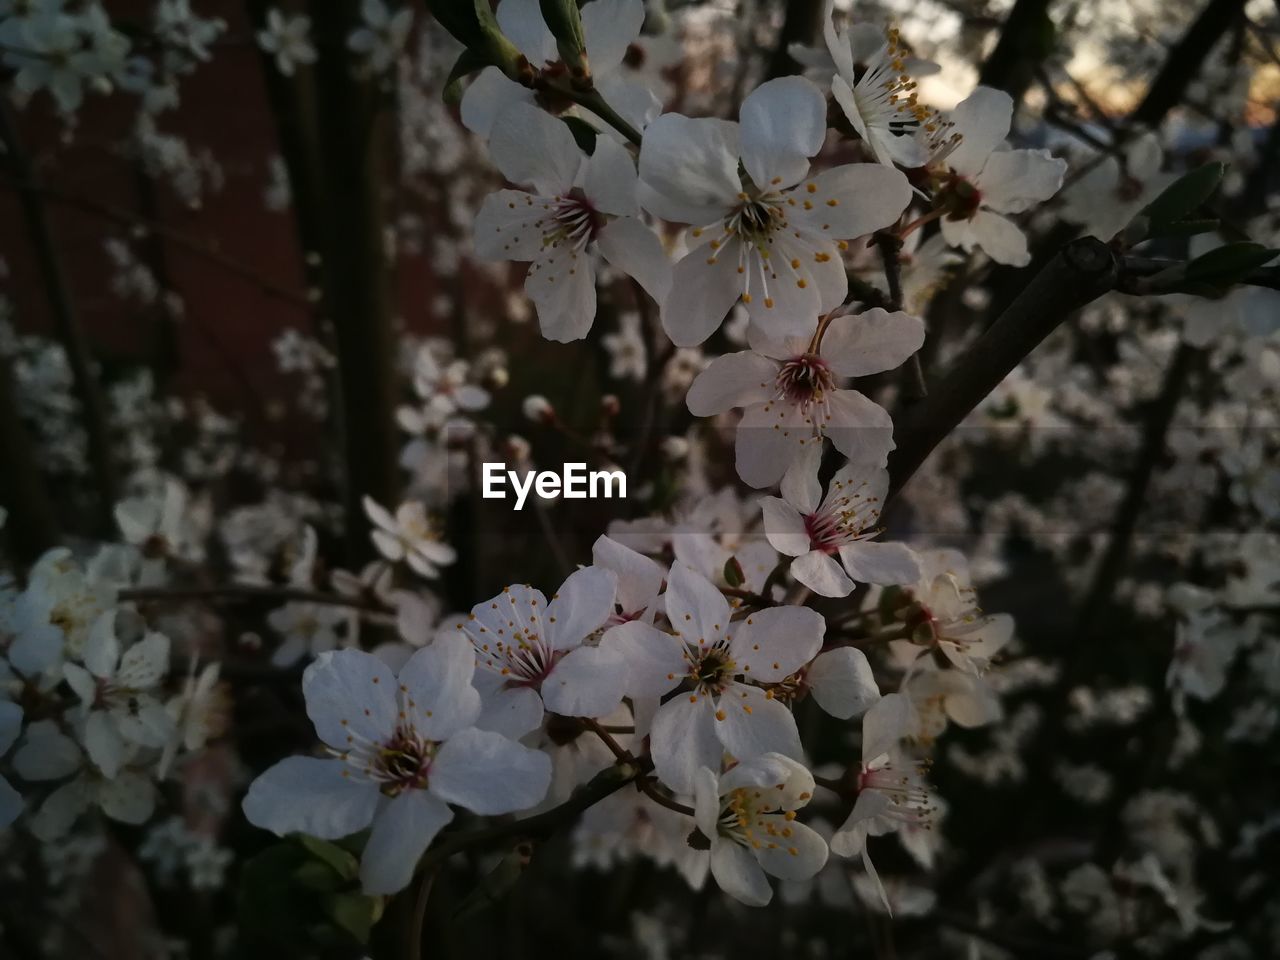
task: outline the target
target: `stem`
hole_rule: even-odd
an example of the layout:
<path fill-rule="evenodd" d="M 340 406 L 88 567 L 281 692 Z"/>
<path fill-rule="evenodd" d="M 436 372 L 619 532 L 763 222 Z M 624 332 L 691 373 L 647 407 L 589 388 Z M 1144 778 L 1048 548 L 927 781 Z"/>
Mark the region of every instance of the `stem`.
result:
<path fill-rule="evenodd" d="M 635 146 L 640 147 L 642 140 L 641 133 L 613 109 L 594 88 L 585 91 L 576 89 L 567 83 L 558 84 L 544 83 L 545 87 L 584 107 L 609 124 Z"/>
<path fill-rule="evenodd" d="M 1115 252 L 1096 238 L 1085 237 L 1068 244 L 1036 275 L 984 335 L 961 357 L 928 397 L 910 408 L 895 426 L 896 449 L 889 456 L 890 485 L 887 497 L 893 498 L 941 441 L 1052 331 L 1070 314 L 1114 287 L 1119 275 Z"/>
<path fill-rule="evenodd" d="M 422 960 L 423 933 L 425 922 L 425 912 L 439 867 L 435 866 L 422 873 L 414 903 L 414 910 L 409 928 L 407 948 L 406 952 L 410 960 Z"/>
<path fill-rule="evenodd" d="M 433 870 L 456 854 L 465 850 L 482 851 L 516 838 L 542 839 L 553 834 L 555 830 L 571 821 L 580 813 L 631 783 L 646 772 L 647 766 L 641 763 L 619 763 L 599 773 L 567 801 L 541 814 L 470 831 L 454 833 L 446 837 L 425 855 L 419 863 L 418 872 Z"/>
<path fill-rule="evenodd" d="M 642 776 L 636 781 L 638 789 L 656 803 L 683 815 L 695 817 L 695 810 L 668 797 L 656 788 L 652 779 L 646 776 Z M 600 739 L 621 764 L 635 764 L 636 760 L 633 755 L 619 744 L 603 726 L 593 719 L 583 718 L 584 725 Z"/>

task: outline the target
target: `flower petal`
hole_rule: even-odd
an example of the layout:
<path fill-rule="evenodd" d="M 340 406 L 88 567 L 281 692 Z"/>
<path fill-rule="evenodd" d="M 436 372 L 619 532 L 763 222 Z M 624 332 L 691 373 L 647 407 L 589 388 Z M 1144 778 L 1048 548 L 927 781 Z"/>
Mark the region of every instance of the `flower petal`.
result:
<path fill-rule="evenodd" d="M 801 76 L 779 77 L 762 84 L 745 99 L 740 107 L 741 153 L 744 167 L 758 188 L 765 191 L 786 189 L 802 179 L 808 171 L 810 159 L 821 149 L 826 134 L 826 105 L 821 91 L 811 82 Z"/>
<path fill-rule="evenodd" d="M 828 406 L 829 414 L 823 425 L 826 435 L 830 437 L 836 449 L 858 463 L 884 464 L 890 451 L 894 448 L 892 420 L 885 409 L 856 390 L 835 390 L 830 396 Z"/>
<path fill-rule="evenodd" d="M 570 342 L 583 338 L 590 329 L 596 314 L 597 301 L 594 255 L 561 242 L 559 246 L 548 247 L 534 263 L 526 279 L 525 292 L 535 304 L 543 337 L 556 342 Z"/>
<path fill-rule="evenodd" d="M 803 606 L 786 605 L 766 608 L 752 613 L 744 620 L 739 621 L 730 645 L 730 655 L 741 673 L 753 681 L 771 683 L 780 681 L 810 661 L 820 651 L 825 631 L 825 619 L 816 611 Z"/>
<path fill-rule="evenodd" d="M 881 696 L 868 660 L 863 652 L 853 647 L 834 648 L 819 655 L 811 664 L 805 674 L 805 682 L 818 705 L 827 713 L 839 719 L 849 719 L 865 713 Z"/>
<path fill-rule="evenodd" d="M 617 589 L 617 576 L 607 568 L 591 566 L 577 570 L 566 579 L 547 607 L 545 627 L 546 637 L 553 650 L 571 650 L 581 645 L 583 639 L 601 627 L 612 613 Z"/>
<path fill-rule="evenodd" d="M 374 819 L 371 833 L 361 856 L 360 875 L 364 893 L 372 895 L 389 895 L 403 889 L 411 880 L 418 861 L 439 831 L 453 819 L 453 813 L 445 802 L 422 789 L 407 789 L 391 800 Z"/>
<path fill-rule="evenodd" d="M 761 819 L 773 825 L 780 836 L 755 851 L 756 858 L 766 873 L 784 880 L 803 880 L 815 876 L 827 862 L 829 851 L 826 841 L 814 830 L 796 821 L 787 822 L 781 815 L 770 815 Z"/>
<path fill-rule="evenodd" d="M 860 237 L 896 223 L 913 198 L 911 185 L 899 170 L 876 163 L 854 163 L 832 168 L 806 180 L 792 192 L 792 196 L 804 203 L 790 208 L 790 219 L 823 237 L 832 240 Z"/>
<path fill-rule="evenodd" d="M 722 594 L 708 579 L 681 562 L 675 562 L 670 569 L 665 600 L 668 617 L 677 635 L 687 644 L 701 646 L 713 645 L 727 636 L 731 613 L 728 603 Z"/>
<path fill-rule="evenodd" d="M 527 809 L 544 799 L 551 779 L 551 760 L 546 754 L 523 746 L 498 734 L 473 728 L 459 732 L 442 745 L 431 766 L 428 777 L 428 789 L 438 797 L 478 814 L 495 815 Z"/>
<path fill-rule="evenodd" d="M 676 112 L 660 115 L 646 130 L 638 162 L 639 176 L 645 188 L 641 192 L 641 203 L 654 215 L 676 223 L 706 224 L 721 219 L 736 202 L 742 187 L 738 173 L 739 127 L 735 122 L 713 119 L 691 119 Z"/>
<path fill-rule="evenodd" d="M 790 572 L 795 579 L 822 597 L 846 597 L 853 589 L 854 585 L 836 559 L 830 555 L 819 551 L 812 551 L 798 557 L 791 565 Z"/>
<path fill-rule="evenodd" d="M 917 583 L 920 578 L 919 562 L 914 552 L 905 544 L 897 542 L 882 543 L 871 541 L 857 541 L 840 548 L 840 558 L 850 577 L 858 582 L 882 585 L 908 585 Z"/>
<path fill-rule="evenodd" d="M 583 717 L 597 717 L 606 715 L 616 709 L 624 696 L 627 678 L 627 664 L 621 653 L 612 647 L 600 646 L 581 646 L 571 651 L 558 662 L 543 681 L 540 689 L 547 709 L 562 716 Z"/>
<path fill-rule="evenodd" d="M 348 749 L 350 734 L 364 741 L 382 742 L 394 731 L 397 722 L 396 679 L 390 668 L 373 655 L 354 649 L 324 652 L 304 671 L 302 685 L 307 712 L 321 740 L 339 750 Z"/>
<path fill-rule="evenodd" d="M 944 161 L 959 174 L 970 176 L 980 173 L 989 156 L 1004 140 L 1009 133 L 1014 106 L 1012 98 L 1004 91 L 979 86 L 951 112 L 950 119 L 963 138 L 958 146 Z"/>
<path fill-rule="evenodd" d="M 715 415 L 736 407 L 743 407 L 768 400 L 773 392 L 773 385 L 779 369 L 776 362 L 753 351 L 747 350 L 716 357 L 707 368 L 694 379 L 686 398 L 686 403 L 692 415 L 702 417 Z"/>
<path fill-rule="evenodd" d="M 747 760 L 769 753 L 779 753 L 798 761 L 803 755 L 803 749 L 794 717 L 788 708 L 775 699 L 768 698 L 761 688 L 733 682 L 719 698 L 715 715 L 715 731 L 726 751 L 740 760 Z"/>
<path fill-rule="evenodd" d="M 594 74 L 609 74 L 621 65 L 629 47 L 639 36 L 645 17 L 645 7 L 642 0 L 594 0 L 581 8 L 581 19 L 586 48 Z"/>
<path fill-rule="evenodd" d="M 533 261 L 542 254 L 544 247 L 543 232 L 537 225 L 545 217 L 550 215 L 550 203 L 545 199 L 523 191 L 513 190 L 502 190 L 486 196 L 474 222 L 473 235 L 476 252 L 480 257 L 491 260 Z"/>
<path fill-rule="evenodd" d="M 281 836 L 297 832 L 324 839 L 335 839 L 353 834 L 368 826 L 374 815 L 381 797 L 377 784 L 350 774 L 352 768 L 342 760 L 294 756 L 280 761 L 253 781 L 242 803 L 243 812 L 250 823 Z"/>
<path fill-rule="evenodd" d="M 700 768 L 719 769 L 724 749 L 716 733 L 712 699 L 707 696 L 681 693 L 662 705 L 654 718 L 650 732 L 651 751 L 656 773 L 662 781 L 677 793 L 688 794 L 693 792 Z"/>
<path fill-rule="evenodd" d="M 489 151 L 493 162 L 509 181 L 518 185 L 531 185 L 536 193 L 548 197 L 567 194 L 573 187 L 584 158 L 567 125 L 533 105 L 517 102 L 502 110 L 495 118 L 489 141 Z"/>
<path fill-rule="evenodd" d="M 1053 196 L 1061 188 L 1067 167 L 1066 161 L 1052 156 L 1048 150 L 1023 150 L 997 151 L 991 155 L 977 181 L 981 190 L 983 206 L 1001 213 L 1019 213 L 1028 210 Z"/>
<path fill-rule="evenodd" d="M 742 278 L 737 271 L 741 242 L 735 236 L 713 253 L 704 245 L 694 248 L 672 267 L 671 286 L 660 308 L 663 329 L 677 346 L 696 346 L 708 338 L 720 325 L 729 311 L 742 295 Z"/>
<path fill-rule="evenodd" d="M 672 266 L 658 236 L 640 220 L 628 217 L 620 217 L 607 224 L 597 236 L 596 240 L 599 251 L 609 263 L 633 278 L 657 304 L 661 305 L 669 293 L 672 281 Z"/>
<path fill-rule="evenodd" d="M 671 690 L 688 669 L 683 653 L 684 645 L 676 638 L 643 622 L 631 621 L 611 628 L 601 641 L 601 646 L 617 650 L 625 664 L 627 693 L 633 697 L 658 697 Z"/>
<path fill-rule="evenodd" d="M 476 663 L 475 650 L 465 636 L 455 633 L 441 633 L 430 645 L 415 652 L 399 672 L 397 679 L 401 694 L 401 708 L 411 714 L 413 724 L 418 733 L 431 740 L 443 741 L 458 731 L 472 726 L 480 714 L 481 704 L 480 696 L 471 683 Z"/>
<path fill-rule="evenodd" d="M 713 842 L 711 853 L 711 872 L 721 889 L 735 899 L 750 906 L 763 906 L 769 903 L 772 896 L 772 890 L 761 866 L 746 848 L 732 841 L 718 840 Z"/>
<path fill-rule="evenodd" d="M 762 510 L 764 530 L 771 546 L 782 554 L 795 557 L 802 556 L 810 551 L 810 537 L 804 517 L 790 504 L 780 498 L 772 497 L 763 497 L 760 502 Z"/>
<path fill-rule="evenodd" d="M 896 369 L 923 345 L 925 334 L 923 321 L 904 312 L 889 312 L 880 308 L 873 308 L 860 314 L 836 318 L 828 327 L 823 337 L 821 355 L 840 376 L 860 377 Z"/>

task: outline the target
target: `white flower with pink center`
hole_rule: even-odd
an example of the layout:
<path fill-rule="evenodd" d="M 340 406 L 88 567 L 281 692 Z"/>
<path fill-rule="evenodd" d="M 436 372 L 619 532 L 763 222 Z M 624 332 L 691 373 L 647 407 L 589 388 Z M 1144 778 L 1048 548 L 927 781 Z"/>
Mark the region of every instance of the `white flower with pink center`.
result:
<path fill-rule="evenodd" d="M 881 836 L 901 830 L 927 827 L 932 821 L 935 811 L 921 765 L 905 757 L 899 749 L 899 742 L 914 726 L 913 712 L 907 697 L 893 692 L 881 698 L 863 717 L 861 768 L 856 777 L 857 797 L 853 810 L 831 839 L 830 851 L 845 858 L 860 853 L 865 868 L 874 881 L 887 908 L 888 899 L 866 848 L 868 836 Z"/>
<path fill-rule="evenodd" d="M 617 652 L 594 642 L 596 633 L 609 622 L 615 611 L 617 575 L 602 567 L 586 567 L 571 574 L 550 601 L 539 591 L 527 585 L 512 585 L 491 599 L 476 605 L 469 615 L 448 624 L 471 643 L 478 665 L 477 685 L 484 697 L 484 711 L 479 726 L 519 737 L 542 722 L 544 709 L 563 716 L 597 717 L 610 713 L 623 701 L 626 666 Z"/>
<path fill-rule="evenodd" d="M 954 109 L 949 120 L 957 137 L 943 141 L 931 164 L 945 163 L 944 177 L 934 200 L 948 211 L 941 221 L 942 234 L 950 246 L 958 246 L 967 251 L 979 248 L 996 262 L 1013 266 L 1024 266 L 1031 261 L 1025 234 L 1007 215 L 1023 213 L 1052 197 L 1061 188 L 1067 167 L 1065 160 L 1052 157 L 1048 150 L 1004 149 L 1004 141 L 1010 130 L 1014 106 L 1008 93 L 980 86 Z"/>
<path fill-rule="evenodd" d="M 835 474 L 824 497 L 818 475 L 822 448 L 812 444 L 782 479 L 782 498 L 768 497 L 761 499 L 766 536 L 777 551 L 796 558 L 791 565 L 791 573 L 797 580 L 822 596 L 841 597 L 850 594 L 855 582 L 883 585 L 914 584 L 921 576 L 917 555 L 904 544 L 874 542 L 880 532 L 879 521 L 889 481 L 885 468 L 849 463 Z"/>
<path fill-rule="evenodd" d="M 652 755 L 658 776 L 676 792 L 691 794 L 700 768 L 717 769 L 725 751 L 743 761 L 773 751 L 799 760 L 803 752 L 794 717 L 777 694 L 780 684 L 814 658 L 821 646 L 826 624 L 818 612 L 799 606 L 770 607 L 731 623 L 732 610 L 722 593 L 706 578 L 678 561 L 668 575 L 665 603 L 670 633 L 636 620 L 610 629 L 601 644 L 619 651 L 627 663 L 627 692 L 635 699 L 650 701 L 676 691 L 656 712 L 650 733 Z"/>
<path fill-rule="evenodd" d="M 882 465 L 894 447 L 890 414 L 859 391 L 844 387 L 845 378 L 866 376 L 898 367 L 919 349 L 924 339 L 924 322 L 905 313 L 876 308 L 863 313 L 833 317 L 813 336 L 771 341 L 752 329 L 750 350 L 720 356 L 694 381 L 686 400 L 691 413 L 709 417 L 739 406 L 745 409 L 736 433 L 736 457 L 739 476 L 752 487 L 768 487 L 778 482 L 791 464 L 810 446 L 820 447 L 823 436 L 830 437 L 837 450 L 855 462 Z"/>
<path fill-rule="evenodd" d="M 493 162 L 508 180 L 531 190 L 501 190 L 487 197 L 474 223 L 476 253 L 487 259 L 532 262 L 524 287 L 537 311 L 543 335 L 559 343 L 581 339 L 591 327 L 596 311 L 596 264 L 598 255 L 635 279 L 659 303 L 665 297 L 670 281 L 670 266 L 658 237 L 639 219 L 634 162 L 624 146 L 606 137 L 598 137 L 591 157 L 585 156 L 565 123 L 528 104 L 516 103 L 501 111 L 488 144 Z"/>
<path fill-rule="evenodd" d="M 647 211 L 670 222 L 692 224 L 690 251 L 674 266 L 671 287 L 662 309 L 663 328 L 679 347 L 699 344 L 714 332 L 737 301 L 745 304 L 752 323 L 776 337 L 810 334 L 820 316 L 842 303 L 848 289 L 842 254 L 848 240 L 894 224 L 911 201 L 912 191 L 902 172 L 877 164 L 847 164 L 810 176 L 810 159 L 820 151 L 826 136 L 826 101 L 817 87 L 801 77 L 786 77 L 764 83 L 742 103 L 739 123 L 715 119 L 693 119 L 674 113 L 663 114 L 647 128 L 639 158 L 640 198 Z"/>
<path fill-rule="evenodd" d="M 323 839 L 338 839 L 372 827 L 361 860 L 361 881 L 367 894 L 393 894 L 410 881 L 417 861 L 439 831 L 452 820 L 451 803 L 485 816 L 527 809 L 543 799 L 551 778 L 550 758 L 499 735 L 473 726 L 480 713 L 480 696 L 470 683 L 475 666 L 474 652 L 459 637 L 445 635 L 412 656 L 397 675 L 377 657 L 358 650 L 324 653 L 304 672 L 303 689 L 308 714 L 332 756 L 326 759 L 298 755 L 281 761 L 254 780 L 242 805 L 249 822 L 280 835 L 298 832 Z"/>

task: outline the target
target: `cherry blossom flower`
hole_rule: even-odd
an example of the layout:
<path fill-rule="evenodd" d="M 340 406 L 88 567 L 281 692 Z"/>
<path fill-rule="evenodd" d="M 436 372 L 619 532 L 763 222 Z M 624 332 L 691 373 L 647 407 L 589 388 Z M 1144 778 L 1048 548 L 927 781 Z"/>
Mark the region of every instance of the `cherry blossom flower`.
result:
<path fill-rule="evenodd" d="M 439 567 L 451 565 L 456 559 L 456 552 L 453 547 L 443 542 L 437 529 L 428 517 L 425 507 L 417 501 L 406 501 L 398 507 L 394 516 L 370 498 L 364 497 L 364 506 L 366 513 L 375 526 L 371 536 L 375 545 L 384 558 L 393 562 L 405 561 L 417 574 L 429 579 L 439 578 Z"/>
<path fill-rule="evenodd" d="M 543 798 L 551 776 L 549 757 L 472 725 L 480 712 L 480 697 L 469 682 L 475 667 L 474 653 L 461 638 L 446 636 L 414 654 L 397 676 L 375 656 L 353 649 L 324 654 L 304 672 L 303 691 L 316 732 L 334 756 L 328 759 L 294 756 L 281 761 L 254 780 L 242 805 L 249 822 L 280 835 L 297 832 L 324 839 L 336 839 L 372 827 L 361 861 L 360 879 L 367 894 L 390 894 L 408 884 L 417 861 L 435 836 L 454 817 L 449 803 L 486 816 L 526 809 Z"/>
<path fill-rule="evenodd" d="M 915 583 L 920 577 L 920 565 L 913 551 L 904 544 L 873 542 L 879 531 L 879 517 L 889 485 L 888 471 L 882 467 L 848 463 L 833 476 L 824 498 L 818 475 L 822 447 L 812 444 L 782 478 L 782 498 L 768 497 L 761 499 L 765 530 L 772 545 L 780 552 L 797 558 L 791 564 L 791 573 L 798 581 L 823 596 L 837 597 L 848 596 L 856 582 L 889 585 Z"/>
<path fill-rule="evenodd" d="M 884 696 L 863 718 L 863 738 L 861 770 L 857 778 L 858 794 L 851 814 L 831 838 L 830 851 L 845 858 L 860 854 L 866 871 L 878 887 L 887 910 L 889 902 L 866 847 L 867 837 L 888 834 L 904 827 L 930 823 L 933 813 L 930 795 L 919 766 L 904 758 L 898 747 L 899 740 L 911 728 L 911 710 L 909 702 L 899 693 Z"/>
<path fill-rule="evenodd" d="M 648 363 L 644 332 L 639 314 L 633 311 L 619 314 L 619 328 L 617 332 L 606 334 L 601 338 L 602 344 L 610 356 L 610 368 L 609 375 L 616 380 L 631 380 L 642 382 L 646 374 Z"/>
<path fill-rule="evenodd" d="M 810 159 L 820 151 L 826 133 L 826 106 L 818 87 L 801 77 L 788 77 L 766 82 L 743 101 L 739 123 L 712 119 L 693 119 L 671 112 L 656 119 L 646 132 L 639 160 L 641 202 L 650 213 L 672 222 L 693 224 L 691 250 L 674 266 L 671 289 L 662 308 L 663 326 L 676 345 L 691 346 L 705 341 L 739 299 L 746 305 L 752 322 L 774 337 L 811 334 L 818 316 L 839 306 L 848 289 L 841 252 L 848 240 L 893 224 L 910 203 L 911 189 L 903 173 L 877 164 L 848 164 L 809 177 Z"/>
<path fill-rule="evenodd" d="M 267 12 L 265 29 L 258 31 L 256 37 L 260 49 L 273 56 L 278 70 L 286 76 L 292 76 L 298 64 L 309 64 L 315 62 L 318 54 L 310 39 L 311 19 L 306 15 L 289 16 L 272 7 Z"/>
<path fill-rule="evenodd" d="M 975 675 L 984 671 L 991 660 L 1012 638 L 1013 618 L 1006 614 L 983 615 L 976 605 L 976 593 L 970 582 L 968 565 L 963 556 L 952 550 L 935 550 L 919 555 L 919 581 L 912 589 L 913 604 L 898 613 L 912 631 L 911 642 L 917 645 L 917 656 L 936 647 L 956 669 Z"/>
<path fill-rule="evenodd" d="M 592 547 L 593 565 L 614 572 L 617 583 L 617 591 L 611 616 L 606 622 L 610 626 L 634 620 L 651 623 L 659 608 L 658 601 L 665 579 L 666 571 L 657 562 L 606 536 L 600 536 Z"/>
<path fill-rule="evenodd" d="M 745 409 L 736 434 L 736 459 L 739 476 L 752 487 L 766 487 L 778 482 L 789 467 L 809 446 L 821 447 L 822 436 L 830 436 L 835 448 L 855 462 L 882 465 L 893 447 L 891 419 L 885 410 L 858 391 L 842 387 L 843 378 L 864 376 L 893 369 L 910 357 L 924 342 L 924 324 L 917 318 L 876 308 L 861 314 L 833 318 L 816 347 L 809 335 L 777 341 L 753 334 L 750 350 L 719 356 L 694 382 L 686 399 L 690 411 L 698 416 L 711 416 L 739 406 Z"/>
<path fill-rule="evenodd" d="M 351 33 L 347 40 L 348 48 L 363 57 L 367 68 L 374 73 L 381 74 L 387 72 L 404 48 L 413 24 L 413 8 L 405 5 L 393 13 L 382 0 L 362 0 L 361 13 L 363 24 Z"/>
<path fill-rule="evenodd" d="M 585 337 L 596 315 L 596 253 L 637 281 L 659 303 L 669 287 L 670 267 L 658 237 L 640 220 L 634 164 L 625 147 L 609 138 L 598 138 L 591 157 L 584 157 L 567 125 L 533 106 L 517 103 L 503 110 L 490 139 L 490 154 L 497 168 L 513 183 L 530 185 L 532 192 L 504 189 L 486 198 L 476 219 L 474 232 L 477 254 L 488 259 L 532 261 L 524 289 L 536 307 L 544 337 L 564 343 Z"/>
<path fill-rule="evenodd" d="M 172 721 L 173 731 L 158 765 L 158 774 L 162 779 L 171 766 L 180 748 L 192 753 L 201 750 L 207 743 L 223 734 L 231 720 L 232 704 L 229 686 L 220 680 L 221 665 L 217 663 L 206 664 L 197 675 L 193 662 L 190 674 L 184 682 L 182 691 L 167 702 L 166 709 Z"/>
<path fill-rule="evenodd" d="M 896 163 L 909 168 L 920 167 L 927 161 L 925 143 L 913 136 L 915 130 L 940 124 L 935 113 L 918 104 L 915 81 L 907 71 L 908 54 L 895 27 L 882 32 L 865 24 L 858 24 L 849 29 L 839 31 L 834 24 L 832 4 L 828 4 L 823 26 L 825 40 L 835 71 L 831 79 L 832 96 L 857 133 L 867 144 L 878 162 L 890 166 Z"/>
<path fill-rule="evenodd" d="M 768 753 L 737 764 L 718 777 L 712 769 L 704 767 L 697 774 L 694 793 L 697 828 L 710 843 L 710 871 L 720 888 L 739 901 L 754 906 L 765 906 L 773 896 L 766 874 L 788 881 L 804 881 L 816 875 L 827 862 L 828 848 L 820 834 L 795 820 L 795 811 L 805 806 L 813 796 L 814 776 L 797 761 L 777 753 Z"/>
<path fill-rule="evenodd" d="M 14 769 L 23 780 L 37 783 L 74 777 L 55 788 L 43 801 L 31 820 L 30 829 L 38 838 L 48 840 L 64 836 L 78 818 L 93 807 L 99 807 L 108 818 L 124 823 L 138 825 L 149 819 L 154 809 L 156 794 L 154 783 L 146 772 L 133 766 L 137 747 L 126 746 L 126 763 L 112 776 L 84 763 L 84 756 L 78 744 L 51 720 L 40 720 L 29 724 L 13 757 Z"/>
<path fill-rule="evenodd" d="M 1005 92 L 980 86 L 954 109 L 949 120 L 959 138 L 947 140 L 940 150 L 944 157 L 930 162 L 943 164 L 946 171 L 934 200 L 948 210 L 940 223 L 946 241 L 969 252 L 978 247 L 996 262 L 1013 266 L 1025 266 L 1030 260 L 1025 233 L 1004 215 L 1022 213 L 1053 196 L 1061 187 L 1067 166 L 1066 161 L 1052 157 L 1047 150 L 1012 150 L 1002 148 L 1013 118 L 1013 99 Z"/>
<path fill-rule="evenodd" d="M 63 656 L 78 656 L 83 649 L 91 628 L 101 615 L 115 607 L 117 594 L 116 584 L 92 569 L 84 569 L 65 548 L 56 548 L 41 556 L 29 574 L 27 588 L 15 601 L 11 625 L 14 636 L 7 653 L 9 662 L 14 669 L 30 678 L 56 665 Z"/>
<path fill-rule="evenodd" d="M 83 652 L 83 664 L 69 663 L 63 665 L 64 677 L 80 700 L 84 725 L 83 742 L 89 757 L 108 779 L 116 777 L 127 758 L 129 744 L 158 748 L 167 744 L 173 729 L 172 720 L 158 696 L 158 688 L 168 672 L 170 642 L 163 634 L 149 632 L 127 647 L 123 647 L 116 633 L 116 613 L 110 612 L 101 616 L 93 626 Z"/>
<path fill-rule="evenodd" d="M 622 118 L 641 131 L 659 113 L 661 105 L 642 74 L 627 67 L 626 58 L 639 38 L 646 14 L 644 0 L 593 0 L 580 8 L 585 48 L 592 75 L 592 85 Z M 511 80 L 494 66 L 483 69 L 467 89 L 460 105 L 461 119 L 467 128 L 486 138 L 502 126 L 496 119 L 505 106 L 514 102 L 533 103 L 534 91 Z M 542 69 L 560 61 L 555 39 L 543 18 L 538 0 L 503 0 L 498 4 L 496 17 L 503 34 L 521 51 L 534 69 Z M 597 120 L 607 136 L 615 136 L 611 128 Z M 595 117 L 582 107 L 574 110 Z"/>
<path fill-rule="evenodd" d="M 1130 221 L 1174 179 L 1174 174 L 1160 174 L 1163 157 L 1158 135 L 1147 131 L 1125 147 L 1122 160 L 1109 154 L 1064 192 L 1061 215 L 1064 219 L 1081 225 L 1085 233 L 1108 241 L 1126 227 Z"/>
<path fill-rule="evenodd" d="M 284 642 L 272 653 L 271 662 L 278 667 L 290 667 L 308 654 L 313 657 L 336 648 L 341 642 L 340 630 L 349 622 L 349 612 L 339 605 L 296 601 L 292 601 L 271 611 L 266 618 L 269 626 L 284 637 Z"/>
<path fill-rule="evenodd" d="M 676 792 L 691 793 L 700 768 L 717 766 L 724 751 L 744 761 L 772 751 L 799 759 L 801 747 L 794 717 L 772 688 L 812 659 L 820 647 L 826 624 L 818 612 L 799 606 L 770 607 L 732 623 L 729 602 L 707 579 L 678 561 L 669 571 L 665 601 L 672 633 L 635 621 L 614 627 L 607 633 L 602 645 L 617 647 L 628 663 L 627 692 L 634 698 L 658 698 L 680 687 L 686 688 L 657 708 L 651 731 L 652 754 L 658 776 Z"/>
<path fill-rule="evenodd" d="M 466 618 L 459 618 L 451 625 L 472 644 L 480 672 L 489 675 L 482 692 L 486 693 L 485 718 L 504 732 L 525 732 L 540 723 L 544 709 L 565 716 L 597 717 L 615 710 L 624 696 L 625 664 L 616 650 L 587 641 L 613 617 L 618 577 L 602 567 L 585 567 L 570 575 L 549 603 L 543 593 L 526 585 L 513 585 L 488 601 L 477 604 Z"/>

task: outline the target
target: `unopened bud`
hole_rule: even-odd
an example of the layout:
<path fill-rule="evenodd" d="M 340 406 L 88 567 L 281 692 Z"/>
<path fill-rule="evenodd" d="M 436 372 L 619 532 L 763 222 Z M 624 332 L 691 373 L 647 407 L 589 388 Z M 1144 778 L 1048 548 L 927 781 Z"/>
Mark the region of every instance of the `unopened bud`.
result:
<path fill-rule="evenodd" d="M 536 423 L 550 424 L 554 422 L 556 417 L 554 408 L 544 396 L 538 395 L 529 395 L 524 399 L 522 407 L 525 417 Z"/>
<path fill-rule="evenodd" d="M 616 416 L 620 411 L 621 407 L 621 403 L 616 394 L 606 394 L 601 399 L 601 410 L 604 415 L 611 418 Z"/>
<path fill-rule="evenodd" d="M 662 441 L 660 448 L 663 456 L 672 462 L 683 460 L 689 454 L 689 443 L 687 439 L 681 436 L 669 436 Z"/>

